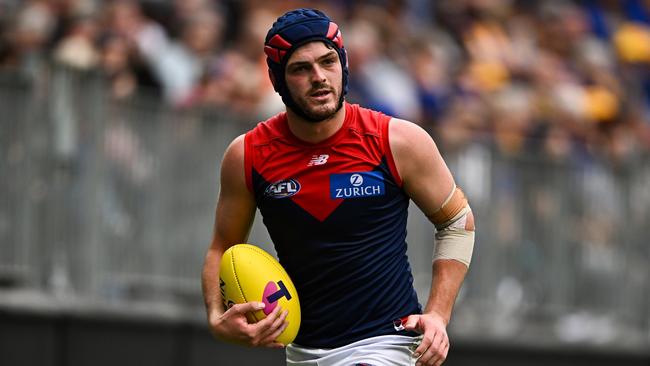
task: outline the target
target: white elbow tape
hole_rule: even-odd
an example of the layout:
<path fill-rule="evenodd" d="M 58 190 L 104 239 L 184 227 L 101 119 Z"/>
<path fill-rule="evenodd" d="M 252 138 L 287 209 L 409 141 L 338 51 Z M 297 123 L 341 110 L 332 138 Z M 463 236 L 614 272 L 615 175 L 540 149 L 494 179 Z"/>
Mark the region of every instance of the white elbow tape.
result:
<path fill-rule="evenodd" d="M 465 206 L 455 217 L 450 220 L 448 225 L 441 225 L 435 236 L 436 242 L 434 252 L 434 261 L 440 259 L 451 259 L 459 261 L 469 267 L 471 260 L 473 251 L 475 236 L 475 232 L 466 228 L 468 216 L 471 212 L 470 206 Z"/>

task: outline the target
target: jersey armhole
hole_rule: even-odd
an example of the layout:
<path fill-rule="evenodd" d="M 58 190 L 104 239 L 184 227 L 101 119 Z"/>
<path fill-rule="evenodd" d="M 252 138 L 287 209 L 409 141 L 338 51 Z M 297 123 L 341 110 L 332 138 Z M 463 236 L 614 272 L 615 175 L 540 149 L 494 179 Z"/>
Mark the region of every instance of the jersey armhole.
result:
<path fill-rule="evenodd" d="M 251 132 L 245 133 L 244 142 L 244 161 L 245 177 L 246 185 L 250 193 L 254 193 L 252 181 L 253 153 L 253 144 L 252 139 Z"/>
<path fill-rule="evenodd" d="M 382 132 L 384 148 L 387 164 L 390 171 L 397 185 L 401 187 L 403 183 L 396 166 L 392 151 L 390 145 L 389 126 L 393 118 L 386 116 L 385 121 L 382 125 Z"/>

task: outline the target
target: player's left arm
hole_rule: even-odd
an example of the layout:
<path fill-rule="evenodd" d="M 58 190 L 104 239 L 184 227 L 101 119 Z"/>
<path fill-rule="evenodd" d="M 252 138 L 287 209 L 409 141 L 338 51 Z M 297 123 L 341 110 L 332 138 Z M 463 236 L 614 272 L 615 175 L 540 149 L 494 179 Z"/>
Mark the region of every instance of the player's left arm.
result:
<path fill-rule="evenodd" d="M 423 334 L 423 340 L 415 351 L 416 357 L 419 356 L 418 365 L 440 365 L 446 358 L 449 348 L 449 341 L 446 329 L 451 317 L 452 309 L 470 263 L 474 242 L 474 218 L 465 196 L 455 184 L 453 177 L 430 135 L 416 124 L 394 118 L 389 125 L 389 139 L 392 154 L 405 191 L 436 227 L 436 245 L 434 252 L 432 282 L 429 297 L 422 315 L 410 315 L 405 325 L 406 329 L 418 331 Z"/>

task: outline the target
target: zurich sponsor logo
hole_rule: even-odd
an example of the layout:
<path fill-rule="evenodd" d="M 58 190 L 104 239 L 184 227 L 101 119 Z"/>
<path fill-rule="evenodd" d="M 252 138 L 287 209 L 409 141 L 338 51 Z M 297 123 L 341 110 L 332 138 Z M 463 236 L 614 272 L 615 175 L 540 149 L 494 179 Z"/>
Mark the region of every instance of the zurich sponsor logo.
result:
<path fill-rule="evenodd" d="M 279 181 L 268 186 L 264 194 L 265 196 L 278 199 L 283 198 L 291 197 L 299 192 L 301 187 L 299 181 L 292 179 L 288 179 Z"/>
<path fill-rule="evenodd" d="M 350 177 L 350 182 L 353 186 L 357 187 L 362 185 L 363 183 L 363 178 L 361 174 L 352 174 Z"/>
<path fill-rule="evenodd" d="M 334 174 L 330 175 L 330 195 L 332 199 L 360 198 L 365 197 L 380 196 L 385 194 L 384 178 L 382 173 L 377 171 L 365 172 L 339 174 Z"/>

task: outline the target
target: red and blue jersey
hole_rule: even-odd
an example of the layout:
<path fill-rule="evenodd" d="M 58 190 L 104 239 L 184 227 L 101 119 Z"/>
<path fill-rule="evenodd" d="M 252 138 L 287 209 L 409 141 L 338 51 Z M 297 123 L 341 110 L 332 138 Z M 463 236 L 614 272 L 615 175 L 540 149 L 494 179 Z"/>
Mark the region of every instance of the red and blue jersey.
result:
<path fill-rule="evenodd" d="M 281 263 L 294 282 L 300 299 L 302 316 L 301 327 L 295 343 L 302 346 L 320 348 L 338 347 L 364 338 L 389 334 L 407 334 L 393 327 L 393 320 L 421 311 L 414 288 L 405 239 L 409 198 L 405 193 L 391 153 L 388 138 L 389 116 L 345 102 L 346 114 L 342 127 L 331 137 L 314 145 L 295 138 L 289 128 L 286 113 L 281 113 L 260 124 L 245 135 L 246 184 L 254 196 Z"/>

